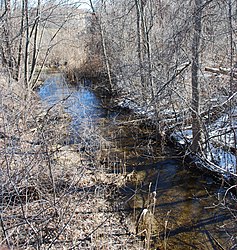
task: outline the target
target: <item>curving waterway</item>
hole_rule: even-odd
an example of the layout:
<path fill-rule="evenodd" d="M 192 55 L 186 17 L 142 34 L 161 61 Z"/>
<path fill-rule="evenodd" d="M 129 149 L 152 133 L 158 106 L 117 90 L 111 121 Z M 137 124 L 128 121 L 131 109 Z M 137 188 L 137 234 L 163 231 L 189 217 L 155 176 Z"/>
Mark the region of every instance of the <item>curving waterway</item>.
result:
<path fill-rule="evenodd" d="M 233 235 L 237 236 L 235 225 L 227 207 L 228 201 L 224 204 L 222 200 L 225 190 L 208 174 L 181 163 L 179 158 L 173 149 L 163 144 L 155 131 L 140 123 L 140 118 L 128 112 L 113 111 L 103 108 L 105 100 L 99 98 L 89 86 L 83 85 L 74 86 L 67 84 L 60 75 L 53 75 L 46 80 L 38 92 L 41 99 L 49 105 L 61 103 L 66 111 L 72 118 L 70 143 L 82 142 L 88 145 L 96 145 L 95 141 L 102 138 L 110 143 L 109 150 L 104 152 L 102 164 L 113 166 L 111 171 L 122 171 L 130 174 L 130 182 L 120 190 L 124 205 L 123 210 L 133 218 L 136 225 L 137 234 L 143 239 L 149 236 L 151 249 L 178 249 L 182 250 L 191 249 L 235 249 Z M 146 220 L 148 217 L 152 218 L 147 228 Z"/>

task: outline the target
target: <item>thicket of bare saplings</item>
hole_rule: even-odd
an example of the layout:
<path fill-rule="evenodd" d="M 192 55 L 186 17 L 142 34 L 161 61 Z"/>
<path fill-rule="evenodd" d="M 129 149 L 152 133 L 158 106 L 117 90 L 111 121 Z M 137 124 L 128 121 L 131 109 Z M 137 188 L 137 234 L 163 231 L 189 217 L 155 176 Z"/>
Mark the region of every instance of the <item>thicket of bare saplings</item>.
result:
<path fill-rule="evenodd" d="M 125 101 L 122 105 L 127 106 L 141 113 L 148 114 L 158 126 L 160 132 L 171 129 L 181 130 L 190 125 L 192 126 L 193 138 L 190 150 L 202 152 L 205 157 L 207 147 L 212 137 L 216 139 L 215 143 L 220 146 L 227 145 L 226 149 L 236 152 L 236 50 L 236 1 L 205 1 L 201 0 L 191 1 L 173 1 L 136 0 L 132 1 L 119 1 L 108 2 L 102 1 L 94 8 L 95 12 L 91 22 L 92 30 L 91 37 L 95 38 L 96 33 L 101 43 L 89 43 L 90 48 L 101 57 L 104 64 L 104 70 L 107 74 L 111 87 L 120 90 Z M 224 114 L 227 118 L 214 136 L 212 123 Z M 223 142 L 223 134 L 227 135 Z"/>
<path fill-rule="evenodd" d="M 101 150 L 107 147 L 107 143 L 88 125 L 81 135 L 81 143 L 74 146 L 67 146 L 69 139 L 69 127 L 70 119 L 63 111 L 59 103 L 50 108 L 44 106 L 33 91 L 38 84 L 39 74 L 44 67 L 71 66 L 83 60 L 83 46 L 78 44 L 75 38 L 82 33 L 73 33 L 78 25 L 78 14 L 80 19 L 81 12 L 71 5 L 67 9 L 63 2 L 58 3 L 37 1 L 37 5 L 30 5 L 29 1 L 15 2 L 7 1 L 1 1 L 1 45 L 0 110 L 0 138 L 1 192 L 0 244 L 12 249 L 87 249 L 91 247 L 98 248 L 105 245 L 120 249 L 126 240 L 128 249 L 140 249 L 132 245 L 134 238 L 127 233 L 126 218 L 111 211 L 110 202 L 106 199 L 125 181 L 123 176 L 105 173 L 104 165 L 100 167 Z M 86 146 L 88 151 L 93 150 L 93 154 L 86 155 L 79 151 Z M 74 47 L 71 54 L 66 45 L 70 39 Z M 88 146 L 88 135 L 90 135 L 90 143 Z M 120 233 L 124 237 L 119 237 Z"/>
<path fill-rule="evenodd" d="M 167 130 L 176 131 L 192 130 L 193 138 L 192 143 L 186 138 L 186 144 L 190 143 L 187 153 L 196 152 L 209 165 L 213 166 L 213 169 L 233 177 L 234 183 L 227 192 L 236 188 L 236 147 L 237 143 L 236 128 L 237 123 L 236 118 L 236 85 L 236 16 L 237 6 L 236 1 L 205 1 L 201 0 L 189 1 L 173 1 L 135 0 L 133 1 L 98 1 L 93 10 L 94 14 L 91 19 L 90 33 L 92 42 L 96 37 L 98 42 L 88 43 L 94 56 L 98 53 L 98 58 L 102 59 L 104 70 L 111 88 L 120 91 L 123 101 L 121 105 L 131 108 L 136 112 L 152 119 L 161 134 Z M 234 220 L 236 220 L 236 209 L 230 209 Z"/>
<path fill-rule="evenodd" d="M 78 9 L 78 3 L 70 3 L 67 1 L 49 1 L 43 2 L 39 0 L 36 4 L 28 1 L 17 1 L 13 3 L 9 0 L 1 1 L 0 11 L 1 35 L 0 42 L 1 62 L 4 67 L 7 68 L 12 78 L 16 80 L 20 80 L 24 79 L 24 84 L 32 89 L 36 87 L 42 70 L 69 66 L 72 68 L 84 61 L 85 56 L 83 40 L 84 35 L 84 28 L 87 15 L 83 10 Z M 78 43 L 78 37 L 82 38 Z"/>
<path fill-rule="evenodd" d="M 28 0 L 16 1 L 5 0 L 0 2 L 0 58 L 1 62 L 0 91 L 0 140 L 1 188 L 0 243 L 10 248 L 27 249 L 97 249 L 105 247 L 109 249 L 144 249 L 143 245 L 136 241 L 129 219 L 122 213 L 115 213 L 107 198 L 113 196 L 117 188 L 124 184 L 126 178 L 121 174 L 112 174 L 103 164 L 110 158 L 105 155 L 110 152 L 112 143 L 101 137 L 99 129 L 90 124 L 81 129 L 80 137 L 81 141 L 76 145 L 68 145 L 70 118 L 63 112 L 60 102 L 50 108 L 44 107 L 33 91 L 38 84 L 41 71 L 46 67 L 51 68 L 63 67 L 71 81 L 89 77 L 101 77 L 107 84 L 109 90 L 115 90 L 123 99 L 122 105 L 133 109 L 142 114 L 146 114 L 157 126 L 157 132 L 163 133 L 167 130 L 182 130 L 187 126 L 192 125 L 193 133 L 193 143 L 190 149 L 206 156 L 211 139 L 217 138 L 216 145 L 236 154 L 236 46 L 237 2 L 233 0 L 218 0 L 166 1 L 148 0 L 96 1 L 95 5 L 90 1 L 92 13 L 83 13 L 70 1 L 39 1 L 33 6 Z M 213 128 L 212 123 L 221 115 L 226 115 L 226 119 L 218 130 L 220 134 L 211 134 Z M 236 209 L 229 208 L 236 221 Z M 235 236 L 229 236 L 234 241 Z M 225 199 L 221 205 L 225 206 Z"/>
<path fill-rule="evenodd" d="M 140 106 L 152 106 L 157 109 L 158 114 L 167 109 L 175 111 L 177 114 L 181 110 L 188 110 L 190 106 L 191 92 L 191 69 L 194 26 L 195 10 L 195 3 L 186 1 L 160 1 L 157 3 L 152 1 L 137 1 L 106 3 L 102 4 L 98 10 L 98 25 L 103 31 L 111 73 L 115 76 L 114 83 L 126 93 L 131 95 L 132 99 Z M 218 96 L 220 99 L 228 96 L 229 91 L 229 81 L 220 77 L 215 78 L 215 75 L 206 74 L 204 70 L 207 67 L 231 67 L 231 57 L 230 38 L 228 26 L 228 5 L 222 1 L 210 1 L 210 3 L 203 2 L 202 11 L 202 29 L 200 47 L 198 50 L 200 58 L 200 62 L 198 66 L 200 70 L 199 77 L 201 82 L 200 89 L 202 96 L 202 109 L 210 107 L 214 97 Z"/>

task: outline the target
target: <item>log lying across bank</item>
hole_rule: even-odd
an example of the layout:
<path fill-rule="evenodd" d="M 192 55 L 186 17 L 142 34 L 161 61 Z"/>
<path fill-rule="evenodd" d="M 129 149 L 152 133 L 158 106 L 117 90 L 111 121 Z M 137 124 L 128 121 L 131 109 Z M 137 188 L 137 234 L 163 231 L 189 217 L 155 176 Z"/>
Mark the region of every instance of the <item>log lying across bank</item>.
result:
<path fill-rule="evenodd" d="M 237 78 L 237 74 L 236 70 L 237 70 L 236 68 L 233 69 L 221 67 L 217 68 L 207 67 L 205 67 L 205 71 L 206 71 L 217 74 L 222 74 L 231 76 L 232 73 L 233 78 Z"/>

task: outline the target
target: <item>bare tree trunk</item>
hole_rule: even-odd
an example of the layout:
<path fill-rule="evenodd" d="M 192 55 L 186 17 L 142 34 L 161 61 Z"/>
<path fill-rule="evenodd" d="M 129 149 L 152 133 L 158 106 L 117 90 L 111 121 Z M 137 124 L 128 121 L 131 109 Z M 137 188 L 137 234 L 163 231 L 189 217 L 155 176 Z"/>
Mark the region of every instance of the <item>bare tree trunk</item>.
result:
<path fill-rule="evenodd" d="M 143 64 L 144 60 L 143 55 L 142 35 L 141 14 L 141 7 L 140 0 L 135 0 L 136 12 L 137 34 L 137 52 L 139 64 L 140 78 L 141 85 L 144 87 L 145 86 L 145 82 L 144 69 Z"/>
<path fill-rule="evenodd" d="M 18 53 L 17 57 L 18 57 L 17 61 L 16 72 L 16 80 L 19 80 L 20 75 L 20 71 L 22 58 L 23 42 L 24 29 L 24 25 L 25 11 L 24 0 L 22 0 L 22 11 L 21 18 L 20 35 L 20 39 L 18 49 Z"/>
<path fill-rule="evenodd" d="M 33 78 L 35 71 L 37 62 L 38 52 L 38 41 L 37 43 L 38 35 L 38 28 L 40 20 L 41 2 L 41 0 L 38 0 L 38 2 L 36 14 L 35 20 L 34 24 L 32 28 L 32 34 L 34 31 L 33 48 L 33 52 L 31 66 L 31 70 L 29 80 L 31 82 Z"/>
<path fill-rule="evenodd" d="M 150 34 L 154 24 L 153 19 L 154 19 L 153 2 L 150 0 L 151 1 L 147 1 L 147 3 L 149 11 L 149 17 L 148 15 L 149 21 L 148 20 L 144 23 L 145 37 L 146 52 L 147 56 L 148 64 L 148 71 L 149 85 L 151 89 L 152 97 L 153 98 L 154 98 L 154 94 L 155 92 L 153 79 L 152 72 L 153 68 L 152 55 L 152 46 L 150 40 Z"/>
<path fill-rule="evenodd" d="M 102 43 L 102 48 L 105 61 L 107 74 L 108 75 L 109 85 L 111 90 L 112 88 L 112 83 L 111 70 L 110 66 L 109 59 L 107 51 L 106 40 L 105 42 L 104 27 L 102 25 L 101 21 L 99 20 L 97 14 L 96 16 L 96 20 L 99 26 L 101 39 Z M 94 6 L 92 2 L 92 0 L 90 0 L 90 5 L 93 12 L 95 14 L 95 10 Z M 102 0 L 102 4 L 103 6 L 103 2 Z"/>
<path fill-rule="evenodd" d="M 234 74 L 235 74 L 233 66 L 233 62 L 235 50 L 234 46 L 233 33 L 234 32 L 233 25 L 233 18 L 232 1 L 230 0 L 228 0 L 228 12 L 229 30 L 230 48 L 230 66 L 231 72 L 230 70 L 229 88 L 230 88 L 229 92 L 229 96 L 231 96 L 233 94 L 234 90 Z M 230 125 L 232 130 L 234 142 L 235 142 L 234 145 L 237 145 L 237 137 L 236 130 L 234 127 L 234 120 L 232 112 L 232 107 L 233 103 L 231 99 L 230 101 L 229 114 Z M 236 156 L 236 163 L 237 161 L 237 154 Z M 236 147 L 235 148 L 236 150 Z"/>
<path fill-rule="evenodd" d="M 199 49 L 201 37 L 202 27 L 202 6 L 203 0 L 195 0 L 194 3 L 195 4 L 194 9 L 195 16 L 194 19 L 194 30 L 192 46 L 192 125 L 193 141 L 191 147 L 191 148 L 193 152 L 197 152 L 200 150 L 200 146 L 202 135 L 201 127 L 200 110 L 200 86 L 198 77 L 199 65 Z"/>
<path fill-rule="evenodd" d="M 5 18 L 3 26 L 3 35 L 2 33 L 4 43 L 2 44 L 1 45 L 1 49 L 3 65 L 8 68 L 10 74 L 14 77 L 14 68 L 15 62 L 12 51 L 11 40 L 11 1 L 9 0 L 5 0 L 5 7 L 4 18 Z"/>
<path fill-rule="evenodd" d="M 139 68 L 140 74 L 141 84 L 143 87 L 150 88 L 152 95 L 153 97 L 154 95 L 153 82 L 152 73 L 151 75 L 152 69 L 151 48 L 150 37 L 150 33 L 153 26 L 153 20 L 154 16 L 153 9 L 153 5 L 151 0 L 149 1 L 139 0 L 135 0 L 136 11 L 137 33 L 137 52 L 139 64 Z"/>
<path fill-rule="evenodd" d="M 228 0 L 228 15 L 229 27 L 229 31 L 230 47 L 230 70 L 231 68 L 230 76 L 230 80 L 229 78 L 230 84 L 230 91 L 229 95 L 231 96 L 232 95 L 233 85 L 232 87 L 233 83 L 234 72 L 233 69 L 233 60 L 234 50 L 233 33 L 233 25 L 232 8 L 232 1 L 230 0 Z"/>
<path fill-rule="evenodd" d="M 109 58 L 107 52 L 106 44 L 105 39 L 104 32 L 103 28 L 104 29 L 101 23 L 100 24 L 100 31 L 102 42 L 103 53 L 104 55 L 106 67 L 109 83 L 111 90 L 112 88 L 112 82 L 111 71 L 109 62 Z"/>
<path fill-rule="evenodd" d="M 25 17 L 26 33 L 26 42 L 25 47 L 24 70 L 24 77 L 25 83 L 28 89 L 29 89 L 28 73 L 29 59 L 29 48 L 30 42 L 29 25 L 29 19 L 28 0 L 25 0 Z"/>

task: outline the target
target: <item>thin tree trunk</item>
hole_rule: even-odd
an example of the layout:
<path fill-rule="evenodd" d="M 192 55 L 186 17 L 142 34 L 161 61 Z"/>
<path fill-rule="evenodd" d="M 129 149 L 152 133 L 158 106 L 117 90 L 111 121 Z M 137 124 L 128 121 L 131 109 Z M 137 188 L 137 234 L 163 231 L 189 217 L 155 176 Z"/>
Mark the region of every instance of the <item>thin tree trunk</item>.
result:
<path fill-rule="evenodd" d="M 14 57 L 12 52 L 11 39 L 11 1 L 9 0 L 5 0 L 5 19 L 3 27 L 3 31 L 4 43 L 2 46 L 2 51 L 3 63 L 8 69 L 13 78 L 14 76 L 14 70 L 15 62 Z"/>
<path fill-rule="evenodd" d="M 143 57 L 143 49 L 142 42 L 142 38 L 141 15 L 141 9 L 140 2 L 139 0 L 135 0 L 136 12 L 137 17 L 136 21 L 137 27 L 137 52 L 139 64 L 140 78 L 141 85 L 144 87 L 145 85 L 145 81 L 143 65 L 144 58 Z"/>
<path fill-rule="evenodd" d="M 234 80 L 233 82 L 234 75 L 233 62 L 235 50 L 234 46 L 233 35 L 233 16 L 232 11 L 233 13 L 232 6 L 232 1 L 230 0 L 228 0 L 228 12 L 229 26 L 229 30 L 230 48 L 230 66 L 231 72 L 230 70 L 229 89 L 230 87 L 229 96 L 230 96 L 233 94 L 234 90 Z M 234 120 L 232 112 L 232 107 L 233 103 L 230 99 L 229 114 L 230 125 L 232 129 L 233 137 L 235 144 L 233 145 L 236 145 L 237 139 L 236 129 L 234 127 Z M 237 161 L 237 154 L 236 156 L 236 163 Z"/>
<path fill-rule="evenodd" d="M 16 77 L 18 81 L 20 76 L 20 71 L 22 58 L 23 42 L 23 37 L 24 33 L 23 28 L 24 30 L 24 25 L 25 11 L 24 0 L 22 0 L 22 12 L 21 19 L 20 34 L 20 38 L 18 50 L 18 56 L 17 54 L 18 58 L 17 60 Z"/>
<path fill-rule="evenodd" d="M 108 77 L 110 87 L 112 90 L 112 82 L 111 71 L 110 67 L 109 60 L 106 47 L 105 38 L 103 29 L 102 25 L 100 25 L 101 31 L 100 30 L 102 41 L 103 53 L 104 55 L 106 66 Z"/>
<path fill-rule="evenodd" d="M 106 41 L 105 40 L 104 29 L 102 25 L 102 24 L 98 18 L 97 14 L 96 16 L 96 20 L 99 26 L 101 39 L 102 43 L 102 48 L 105 61 L 107 74 L 108 75 L 109 85 L 111 90 L 112 88 L 112 83 L 111 70 L 110 66 L 109 59 L 107 51 Z M 90 0 L 90 5 L 93 12 L 95 14 L 95 10 L 94 6 L 92 2 L 92 0 Z M 103 5 L 103 0 L 102 3 Z"/>
<path fill-rule="evenodd" d="M 38 41 L 37 43 L 38 35 L 38 28 L 40 20 L 40 16 L 41 0 L 38 0 L 38 3 L 37 8 L 35 21 L 34 25 L 32 29 L 34 29 L 34 33 L 33 48 L 33 53 L 32 58 L 31 69 L 29 81 L 31 82 L 33 78 L 35 71 L 37 62 L 38 52 L 37 54 L 38 48 Z"/>
<path fill-rule="evenodd" d="M 195 0 L 194 3 L 195 4 L 194 11 L 195 15 L 194 20 L 194 30 L 192 46 L 192 125 L 193 141 L 191 146 L 191 150 L 194 152 L 198 152 L 200 150 L 200 146 L 202 135 L 201 127 L 200 110 L 200 86 L 198 77 L 199 65 L 199 50 L 201 38 L 202 26 L 202 6 L 203 0 Z"/>
<path fill-rule="evenodd" d="M 232 9 L 232 1 L 230 0 L 228 0 L 228 15 L 229 27 L 229 31 L 230 47 L 230 69 L 231 69 L 229 82 L 230 84 L 230 91 L 229 95 L 231 96 L 232 95 L 233 85 L 233 73 L 234 75 L 233 68 L 233 60 L 234 50 L 233 33 L 233 26 Z"/>
<path fill-rule="evenodd" d="M 25 61 L 24 74 L 25 83 L 27 87 L 28 90 L 30 86 L 29 87 L 28 75 L 29 71 L 28 73 L 29 59 L 29 47 L 30 43 L 29 30 L 29 19 L 28 4 L 28 0 L 25 0 L 25 12 L 26 28 L 26 37 L 25 54 L 25 59 L 24 57 Z"/>
<path fill-rule="evenodd" d="M 145 27 L 146 50 L 148 63 L 148 67 L 149 83 L 151 88 L 152 94 L 152 98 L 154 98 L 154 94 L 155 92 L 153 80 L 152 73 L 153 68 L 152 57 L 152 46 L 150 40 L 150 34 L 154 24 L 153 21 L 154 16 L 153 9 L 153 4 L 151 0 L 147 2 L 147 3 L 149 10 L 149 17 L 150 21 L 148 23 L 148 21 L 146 22 L 144 27 Z"/>

